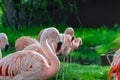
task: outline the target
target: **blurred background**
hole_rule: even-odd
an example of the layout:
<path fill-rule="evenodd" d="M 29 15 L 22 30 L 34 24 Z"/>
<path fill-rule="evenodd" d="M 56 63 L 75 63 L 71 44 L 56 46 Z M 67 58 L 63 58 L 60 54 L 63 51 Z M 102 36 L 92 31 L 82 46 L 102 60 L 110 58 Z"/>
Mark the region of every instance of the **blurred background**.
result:
<path fill-rule="evenodd" d="M 14 28 L 18 29 L 21 27 L 19 26 L 25 25 L 28 27 L 33 26 L 37 26 L 45 24 L 45 25 L 50 24 L 59 24 L 61 23 L 66 24 L 70 26 L 88 26 L 97 27 L 102 25 L 106 25 L 110 27 L 111 27 L 115 24 L 119 23 L 120 21 L 120 13 L 119 9 L 120 5 L 119 6 L 120 2 L 119 0 L 89 0 L 91 1 L 87 0 L 50 0 L 1 0 L 0 7 L 1 5 L 1 13 L 3 13 L 2 18 L 2 23 L 3 25 L 7 25 L 14 26 Z"/>

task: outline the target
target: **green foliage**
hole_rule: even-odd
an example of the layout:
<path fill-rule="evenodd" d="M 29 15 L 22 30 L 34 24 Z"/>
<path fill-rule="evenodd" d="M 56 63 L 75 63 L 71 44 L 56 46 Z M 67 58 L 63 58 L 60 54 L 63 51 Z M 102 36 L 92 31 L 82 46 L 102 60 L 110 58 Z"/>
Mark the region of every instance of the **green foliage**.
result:
<path fill-rule="evenodd" d="M 4 25 L 5 26 L 7 24 L 11 26 L 9 27 L 13 27 L 17 30 L 24 25 L 27 27 L 28 27 L 27 30 L 30 27 L 34 25 L 38 25 L 45 24 L 49 25 L 50 24 L 56 24 L 56 22 L 63 23 L 67 23 L 67 15 L 65 14 L 69 14 L 68 15 L 72 13 L 75 13 L 76 16 L 77 8 L 77 1 L 70 0 L 70 1 L 54 0 L 50 1 L 46 0 L 16 0 L 18 1 L 14 0 L 10 0 L 12 1 L 8 3 L 11 5 L 9 5 L 5 3 L 4 2 L 6 1 L 3 1 L 2 6 L 3 9 L 2 13 L 5 15 L 2 15 L 3 19 L 2 17 L 2 22 Z M 54 21 L 55 19 L 56 14 L 55 12 L 57 11 L 62 18 L 60 18 L 56 21 Z M 8 10 L 11 9 L 12 11 Z M 0 12 L 1 13 L 1 9 Z M 14 12 L 16 13 L 13 13 Z M 13 14 L 15 15 L 12 15 Z M 55 14 L 55 17 L 54 15 Z"/>
<path fill-rule="evenodd" d="M 61 67 L 58 73 L 58 79 L 57 80 L 106 80 L 108 72 L 110 67 L 105 66 L 107 67 L 105 67 L 93 65 L 86 66 L 72 63 L 61 63 Z M 56 78 L 56 76 L 55 76 L 52 78 L 48 80 L 55 80 Z M 65 74 L 64 75 L 64 79 L 62 78 L 63 76 L 61 75 Z M 64 68 L 64 73 L 63 72 L 63 66 Z"/>
<path fill-rule="evenodd" d="M 114 39 L 114 35 L 117 33 L 113 30 L 109 29 L 105 27 L 102 27 L 98 28 L 93 28 L 95 29 L 91 28 L 85 28 L 75 29 L 76 33 L 75 31 L 76 36 L 78 36 L 82 37 L 83 41 L 83 44 L 89 46 L 93 46 L 107 44 L 112 40 L 113 37 Z"/>
<path fill-rule="evenodd" d="M 62 9 L 64 8 L 62 1 L 63 0 L 54 0 L 54 2 L 58 4 L 59 8 Z"/>
<path fill-rule="evenodd" d="M 82 49 L 87 49 L 91 47 L 95 48 L 95 50 L 96 50 L 98 54 L 103 54 L 112 49 L 113 46 L 116 46 L 111 42 L 115 41 L 113 40 L 117 38 L 115 37 L 118 36 L 120 32 L 120 30 L 116 31 L 117 30 L 110 29 L 104 26 L 102 26 L 98 28 L 81 28 L 77 29 L 79 28 L 74 28 L 75 32 L 75 34 L 78 38 L 80 36 L 81 37 L 83 41 L 83 45 L 82 46 L 81 45 Z"/>
<path fill-rule="evenodd" d="M 101 54 L 105 54 L 110 51 L 117 47 L 120 47 L 119 43 L 116 44 L 114 41 L 115 39 L 120 37 L 119 35 L 120 31 L 119 28 L 117 31 L 112 29 L 110 29 L 104 26 L 102 26 L 98 28 L 74 28 L 75 32 L 75 36 L 77 37 L 81 37 L 83 41 L 83 45 L 78 48 L 78 51 L 75 51 L 71 53 L 71 56 L 74 57 L 75 62 L 79 61 L 80 58 L 84 59 L 82 60 L 87 60 L 92 61 L 96 60 L 96 61 L 92 63 L 100 65 L 101 63 L 100 56 Z"/>

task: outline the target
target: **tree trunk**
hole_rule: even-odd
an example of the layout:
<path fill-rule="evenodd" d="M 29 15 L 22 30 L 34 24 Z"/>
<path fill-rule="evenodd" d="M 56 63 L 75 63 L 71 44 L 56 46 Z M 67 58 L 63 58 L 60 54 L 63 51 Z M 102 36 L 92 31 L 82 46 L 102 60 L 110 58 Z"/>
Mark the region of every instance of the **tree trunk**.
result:
<path fill-rule="evenodd" d="M 30 11 L 29 19 L 28 20 L 27 31 L 29 30 L 31 23 L 33 12 L 33 0 L 31 0 L 30 5 L 31 10 Z"/>
<path fill-rule="evenodd" d="M 10 25 L 10 24 L 8 20 L 7 14 L 4 8 L 3 3 L 2 1 L 0 4 L 0 7 L 5 16 L 6 21 L 8 25 L 9 27 Z"/>
<path fill-rule="evenodd" d="M 10 25 L 12 26 L 13 24 L 13 13 L 14 9 L 12 0 L 4 0 L 5 8 L 6 16 Z"/>
<path fill-rule="evenodd" d="M 7 19 L 10 25 L 13 26 L 13 27 L 15 30 L 19 30 L 22 23 L 25 23 L 26 20 L 25 20 L 25 10 L 24 10 L 24 7 L 22 7 L 20 6 L 20 0 L 4 0 L 4 5 L 5 5 L 5 13 L 6 13 L 6 17 L 7 17 Z M 25 20 L 25 21 L 24 20 Z"/>

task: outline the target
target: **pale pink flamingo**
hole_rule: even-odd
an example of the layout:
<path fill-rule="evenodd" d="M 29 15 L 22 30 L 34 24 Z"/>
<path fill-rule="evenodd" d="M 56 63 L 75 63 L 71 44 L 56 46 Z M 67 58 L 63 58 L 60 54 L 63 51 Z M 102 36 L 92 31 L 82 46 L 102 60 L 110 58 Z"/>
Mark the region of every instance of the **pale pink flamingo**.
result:
<path fill-rule="evenodd" d="M 83 44 L 82 39 L 83 38 L 77 37 L 79 38 L 75 38 L 74 33 L 74 31 L 72 27 L 67 28 L 64 32 L 64 34 L 66 34 L 72 36 L 72 39 L 70 40 L 73 40 L 73 48 L 75 49 L 79 47 L 79 46 Z"/>
<path fill-rule="evenodd" d="M 23 36 L 19 38 L 15 41 L 15 47 L 16 51 L 18 51 L 22 50 L 27 46 L 33 44 L 39 43 L 37 40 L 31 37 L 27 36 Z"/>
<path fill-rule="evenodd" d="M 77 39 L 76 37 L 73 41 L 73 50 L 77 48 L 81 45 L 83 44 L 82 41 L 82 40 L 79 36 Z"/>
<path fill-rule="evenodd" d="M 14 79 L 11 80 L 45 80 L 49 78 L 54 76 L 59 70 L 60 66 L 60 63 L 58 58 L 52 50 L 50 46 L 48 45 L 48 41 L 47 41 L 49 37 L 49 36 L 54 38 L 59 39 L 59 32 L 54 28 L 50 28 L 50 30 L 45 30 L 42 35 L 40 40 L 41 42 L 42 51 L 43 51 L 49 60 L 50 62 L 50 63 L 49 65 L 45 57 L 38 53 L 38 52 L 31 50 L 24 50 L 13 53 L 9 55 L 8 55 L 1 60 L 0 61 L 0 75 L 4 77 L 4 76 L 8 76 Z M 56 50 L 60 49 L 60 47 L 62 44 L 62 42 L 57 42 L 56 45 L 55 51 Z"/>
<path fill-rule="evenodd" d="M 2 58 L 2 54 L 1 50 L 5 48 L 5 52 L 8 48 L 9 44 L 7 35 L 4 33 L 0 33 L 0 61 Z"/>

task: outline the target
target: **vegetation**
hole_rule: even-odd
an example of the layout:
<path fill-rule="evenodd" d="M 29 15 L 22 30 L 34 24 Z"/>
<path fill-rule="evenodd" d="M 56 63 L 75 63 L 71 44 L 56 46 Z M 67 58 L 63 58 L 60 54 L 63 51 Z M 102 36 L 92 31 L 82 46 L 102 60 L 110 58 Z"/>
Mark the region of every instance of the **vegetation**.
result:
<path fill-rule="evenodd" d="M 83 41 L 83 45 L 76 50 L 76 51 L 71 53 L 71 56 L 73 56 L 75 61 L 73 62 L 80 61 L 80 58 L 82 58 L 84 62 L 88 61 L 88 63 L 92 62 L 90 63 L 101 65 L 100 55 L 102 54 L 106 54 L 107 52 L 112 51 L 115 46 L 117 46 L 112 42 L 118 37 L 119 37 L 120 30 L 118 27 L 117 30 L 113 28 L 114 29 L 110 29 L 105 26 L 102 26 L 98 28 L 74 28 L 75 30 L 75 34 L 76 36 L 80 36 L 81 37 Z"/>
<path fill-rule="evenodd" d="M 77 0 L 68 0 L 70 1 L 64 0 L 66 1 L 58 0 L 50 0 L 52 1 L 44 0 L 9 0 L 11 1 L 5 0 L 0 0 L 0 7 L 2 11 L 3 15 L 2 16 L 3 19 L 2 20 L 3 25 L 6 26 L 6 24 L 12 27 L 16 30 L 19 30 L 23 25 L 27 25 L 26 26 L 28 30 L 31 26 L 35 25 L 48 24 L 46 25 L 51 24 L 56 24 L 56 21 L 54 20 L 55 16 L 59 16 L 61 17 L 58 17 L 59 23 L 67 23 L 68 16 L 66 16 L 72 13 L 73 13 L 76 19 L 81 26 L 81 22 L 78 16 L 78 13 Z M 59 13 L 60 14 L 56 15 L 56 10 L 58 14 Z"/>

